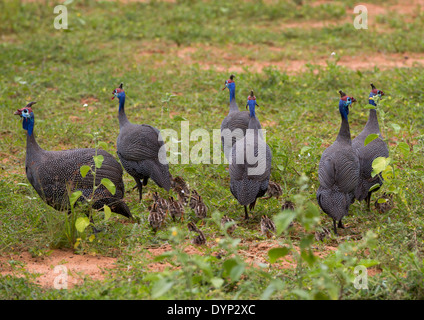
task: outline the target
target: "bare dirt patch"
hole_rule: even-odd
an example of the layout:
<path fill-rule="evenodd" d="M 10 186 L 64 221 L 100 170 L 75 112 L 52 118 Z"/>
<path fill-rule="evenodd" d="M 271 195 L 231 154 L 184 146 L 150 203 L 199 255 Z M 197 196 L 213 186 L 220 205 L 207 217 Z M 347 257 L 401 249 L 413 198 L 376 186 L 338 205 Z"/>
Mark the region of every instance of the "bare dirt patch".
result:
<path fill-rule="evenodd" d="M 55 269 L 56 266 L 65 266 L 68 277 L 68 289 L 83 283 L 85 276 L 95 280 L 103 280 L 108 271 L 115 267 L 116 258 L 105 257 L 101 256 L 83 255 L 74 254 L 72 250 L 53 250 L 50 255 L 46 255 L 41 257 L 32 257 L 30 253 L 24 252 L 18 255 L 13 255 L 6 257 L 0 257 L 0 274 L 3 276 L 9 274 L 20 277 L 24 275 L 24 271 L 39 275 L 34 282 L 44 288 L 54 288 L 55 278 L 62 274 L 63 270 Z M 9 262 L 11 260 L 23 263 L 23 269 L 18 268 L 13 269 Z"/>

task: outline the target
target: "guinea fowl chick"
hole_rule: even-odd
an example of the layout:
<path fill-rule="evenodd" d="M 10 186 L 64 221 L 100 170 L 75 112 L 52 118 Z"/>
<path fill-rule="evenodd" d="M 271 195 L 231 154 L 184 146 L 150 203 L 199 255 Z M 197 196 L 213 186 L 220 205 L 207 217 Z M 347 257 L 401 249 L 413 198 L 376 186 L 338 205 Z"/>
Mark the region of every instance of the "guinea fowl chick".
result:
<path fill-rule="evenodd" d="M 388 195 L 385 192 L 382 196 L 377 199 L 375 203 L 375 207 L 379 213 L 383 213 L 387 212 L 392 209 L 393 209 L 394 205 L 393 200 L 393 196 L 392 194 Z M 379 203 L 379 202 L 380 199 L 384 199 L 386 201 Z"/>
<path fill-rule="evenodd" d="M 237 226 L 234 222 L 236 222 L 231 218 L 230 218 L 226 215 L 224 215 L 221 219 L 221 225 L 224 230 L 227 223 L 234 223 L 231 225 L 227 227 L 226 231 L 230 236 L 233 233 Z"/>
<path fill-rule="evenodd" d="M 169 198 L 168 204 L 169 202 L 169 212 L 174 222 L 177 218 L 183 219 L 184 212 L 184 208 L 182 204 L 171 196 Z"/>
<path fill-rule="evenodd" d="M 164 212 L 167 212 L 168 210 L 168 204 L 167 200 L 161 197 L 158 193 L 159 192 L 154 192 L 153 194 L 153 198 L 154 202 L 158 203 L 158 207 Z"/>
<path fill-rule="evenodd" d="M 267 238 L 271 238 L 275 233 L 276 231 L 276 227 L 273 221 L 268 217 L 264 215 L 262 215 L 260 225 L 262 234 L 267 236 Z"/>
<path fill-rule="evenodd" d="M 202 219 L 206 218 L 208 209 L 204 202 L 203 201 L 201 196 L 199 194 L 198 199 L 198 200 L 194 209 L 195 214 L 197 218 Z"/>
<path fill-rule="evenodd" d="M 320 231 L 317 230 L 315 233 L 315 239 L 318 241 L 323 241 L 323 239 L 331 234 L 330 230 L 327 228 L 326 227 L 322 227 L 322 230 Z"/>
<path fill-rule="evenodd" d="M 198 233 L 198 236 L 194 237 L 191 242 L 196 245 L 202 245 L 206 243 L 206 238 L 204 234 L 194 223 L 195 222 L 191 222 L 186 226 L 188 226 L 188 230 L 191 231 Z"/>
<path fill-rule="evenodd" d="M 161 209 L 160 208 L 157 202 L 154 202 L 152 206 L 149 207 L 150 212 L 148 218 L 149 223 L 155 233 L 157 232 L 157 231 L 162 225 L 164 221 L 165 215 Z"/>
<path fill-rule="evenodd" d="M 280 185 L 279 184 L 272 181 L 269 181 L 268 188 L 266 192 L 267 196 L 262 199 L 268 199 L 272 197 L 276 197 L 278 199 L 282 194 L 282 189 Z"/>
<path fill-rule="evenodd" d="M 288 200 L 286 200 L 282 206 L 281 209 L 284 210 L 294 210 L 295 208 L 295 206 L 293 202 Z"/>
<path fill-rule="evenodd" d="M 174 191 L 177 192 L 178 198 L 181 203 L 185 206 L 189 203 L 190 195 L 190 191 L 187 184 L 182 177 L 178 176 L 174 178 L 173 177 L 171 184 Z"/>

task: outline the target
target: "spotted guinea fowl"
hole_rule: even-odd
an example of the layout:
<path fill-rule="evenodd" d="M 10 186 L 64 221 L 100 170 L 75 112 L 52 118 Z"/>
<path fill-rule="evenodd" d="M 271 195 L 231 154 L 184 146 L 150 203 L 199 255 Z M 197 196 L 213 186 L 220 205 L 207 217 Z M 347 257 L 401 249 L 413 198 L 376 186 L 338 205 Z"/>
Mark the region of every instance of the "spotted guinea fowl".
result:
<path fill-rule="evenodd" d="M 261 229 L 261 233 L 267 237 L 267 238 L 271 238 L 274 234 L 275 236 L 276 228 L 275 223 L 268 217 L 264 215 L 262 215 L 260 225 Z"/>
<path fill-rule="evenodd" d="M 256 203 L 256 199 L 263 196 L 267 192 L 270 175 L 272 156 L 270 148 L 264 141 L 259 121 L 255 114 L 256 99 L 252 90 L 248 100 L 250 112 L 249 116 L 250 118 L 248 128 L 246 132 L 246 136 L 236 142 L 233 147 L 232 152 L 232 158 L 229 165 L 230 181 L 230 191 L 240 204 L 244 206 L 245 215 L 245 219 L 249 218 L 247 207 L 248 205 L 250 210 L 254 209 Z"/>
<path fill-rule="evenodd" d="M 322 210 L 333 219 L 334 232 L 337 236 L 337 227 L 344 228 L 342 218 L 348 214 L 349 207 L 354 201 L 354 192 L 357 186 L 359 179 L 359 159 L 352 147 L 348 118 L 349 110 L 349 106 L 356 101 L 353 97 L 347 96 L 344 92 L 340 90 L 339 111 L 341 115 L 341 126 L 336 141 L 323 152 L 319 165 L 318 173 L 320 186 L 317 191 L 316 195 L 318 203 Z"/>
<path fill-rule="evenodd" d="M 77 191 L 81 191 L 83 196 L 78 199 L 78 203 L 84 201 L 84 198 L 93 200 L 93 209 L 101 209 L 105 205 L 109 206 L 113 212 L 117 213 L 132 219 L 132 215 L 126 203 L 122 200 L 125 192 L 124 184 L 122 178 L 123 171 L 121 166 L 117 160 L 109 153 L 100 149 L 75 149 L 60 151 L 48 151 L 43 149 L 38 145 L 33 131 L 35 122 L 34 113 L 31 106 L 36 102 L 31 102 L 26 107 L 17 110 L 14 114 L 21 116 L 23 123 L 23 127 L 27 132 L 26 158 L 25 162 L 27 178 L 38 194 L 47 204 L 57 210 L 70 212 L 69 194 Z M 80 166 L 86 165 L 95 168 L 93 156 L 102 155 L 104 160 L 100 168 L 96 168 L 95 181 L 96 188 L 93 196 L 93 176 L 90 171 L 83 179 L 80 172 Z M 115 194 L 111 194 L 101 183 L 102 178 L 107 178 L 112 181 L 116 188 Z"/>
<path fill-rule="evenodd" d="M 225 228 L 227 228 L 226 231 L 229 235 L 232 235 L 235 230 L 237 226 L 234 220 L 226 215 L 222 215 L 224 216 L 221 219 L 221 226 L 225 231 Z M 227 226 L 228 223 L 228 228 Z"/>
<path fill-rule="evenodd" d="M 352 147 L 358 154 L 360 165 L 360 173 L 359 182 L 355 192 L 355 198 L 359 201 L 365 200 L 367 204 L 367 208 L 370 209 L 370 202 L 372 193 L 378 190 L 379 187 L 369 191 L 371 187 L 377 184 L 382 185 L 383 183 L 383 179 L 381 175 L 371 176 L 372 168 L 372 162 L 378 157 L 389 157 L 389 151 L 386 143 L 382 138 L 379 127 L 376 109 L 372 107 L 369 111 L 369 115 L 367 123 L 362 131 L 352 142 Z M 383 91 L 379 90 L 371 83 L 372 90 L 369 95 L 369 104 L 375 107 L 377 106 L 374 97 L 380 97 L 384 95 Z M 380 136 L 364 146 L 365 139 L 371 134 L 376 134 Z"/>
<path fill-rule="evenodd" d="M 194 223 L 195 222 L 191 222 L 186 226 L 188 226 L 188 230 L 194 232 L 198 233 L 198 235 L 197 236 L 193 238 L 191 242 L 196 245 L 202 245 L 206 243 L 206 238 L 204 234 Z"/>
<path fill-rule="evenodd" d="M 234 79 L 235 75 L 231 75 L 229 79 L 225 81 L 225 86 L 222 90 L 228 88 L 230 100 L 229 105 L 229 113 L 224 119 L 221 124 L 221 141 L 225 157 L 230 162 L 232 148 L 236 141 L 244 137 L 247 128 L 249 123 L 249 112 L 245 111 L 240 111 L 236 102 L 235 93 L 235 89 L 236 87 Z"/>
<path fill-rule="evenodd" d="M 114 90 L 112 100 L 116 97 L 119 99 L 119 111 L 118 115 L 120 130 L 117 140 L 117 153 L 124 169 L 133 177 L 137 185 L 140 201 L 142 198 L 142 189 L 147 183 L 150 177 L 158 186 L 163 188 L 169 192 L 171 183 L 170 179 L 169 168 L 166 158 L 166 152 L 163 140 L 158 129 L 146 124 L 131 124 L 127 118 L 124 107 L 125 103 L 125 93 L 122 82 L 119 87 Z"/>

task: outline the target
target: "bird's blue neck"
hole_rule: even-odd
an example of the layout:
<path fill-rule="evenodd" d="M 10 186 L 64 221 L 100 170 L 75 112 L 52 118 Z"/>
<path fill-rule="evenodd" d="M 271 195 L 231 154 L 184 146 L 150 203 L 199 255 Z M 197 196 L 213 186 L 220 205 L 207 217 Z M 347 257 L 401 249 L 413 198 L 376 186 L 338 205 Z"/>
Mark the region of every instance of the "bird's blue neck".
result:
<path fill-rule="evenodd" d="M 248 103 L 250 113 L 250 117 L 255 117 L 255 111 L 256 101 L 254 100 L 248 100 L 247 105 Z"/>
<path fill-rule="evenodd" d="M 230 99 L 230 103 L 234 98 L 235 100 L 235 84 L 233 81 L 231 84 L 230 82 L 227 86 L 229 90 Z"/>
<path fill-rule="evenodd" d="M 119 111 L 123 111 L 124 110 L 125 100 L 125 95 L 123 95 L 119 97 Z"/>
<path fill-rule="evenodd" d="M 27 131 L 27 132 L 30 137 L 33 133 L 34 123 L 34 118 L 33 116 L 29 118 L 23 118 L 23 129 Z"/>
<path fill-rule="evenodd" d="M 341 115 L 343 119 L 348 120 L 349 109 L 345 101 L 341 100 L 339 102 L 339 110 Z"/>
<path fill-rule="evenodd" d="M 377 106 L 374 100 L 373 99 L 369 99 L 369 104 L 374 105 L 372 106 Z M 375 96 L 375 94 L 371 92 L 369 96 L 369 98 L 371 98 Z"/>

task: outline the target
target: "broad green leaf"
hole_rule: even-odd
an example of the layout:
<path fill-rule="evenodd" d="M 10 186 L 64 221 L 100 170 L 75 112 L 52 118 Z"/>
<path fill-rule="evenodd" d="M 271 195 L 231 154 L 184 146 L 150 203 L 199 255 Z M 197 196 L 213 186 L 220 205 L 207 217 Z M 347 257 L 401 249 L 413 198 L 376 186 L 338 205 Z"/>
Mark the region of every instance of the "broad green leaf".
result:
<path fill-rule="evenodd" d="M 106 150 L 108 147 L 107 143 L 100 141 L 102 142 L 98 142 L 97 147 L 98 148 L 102 148 L 100 149 Z"/>
<path fill-rule="evenodd" d="M 84 165 L 80 167 L 80 172 L 82 177 L 85 178 L 87 174 L 91 169 L 91 167 L 87 165 Z"/>
<path fill-rule="evenodd" d="M 244 270 L 244 264 L 240 262 L 233 258 L 226 260 L 223 264 L 223 268 L 233 281 L 238 281 L 240 277 Z"/>
<path fill-rule="evenodd" d="M 76 201 L 82 196 L 82 192 L 80 191 L 76 191 L 72 193 L 69 198 L 71 206 L 73 207 Z"/>
<path fill-rule="evenodd" d="M 308 150 L 313 149 L 309 146 L 305 146 L 301 148 L 300 153 L 301 155 L 308 151 Z"/>
<path fill-rule="evenodd" d="M 90 222 L 88 217 L 80 217 L 76 219 L 75 226 L 78 231 L 78 232 L 83 233 L 86 228 L 90 225 Z"/>
<path fill-rule="evenodd" d="M 95 234 L 93 234 L 89 237 L 89 241 L 92 242 L 95 240 Z"/>
<path fill-rule="evenodd" d="M 103 155 L 96 155 L 98 156 L 93 156 L 93 157 L 95 164 L 96 168 L 101 168 L 102 164 L 104 160 L 104 159 Z"/>
<path fill-rule="evenodd" d="M 396 133 L 398 133 L 399 132 L 401 128 L 398 124 L 392 123 L 390 125 L 393 129 L 395 132 Z"/>
<path fill-rule="evenodd" d="M 107 221 L 111 216 L 112 212 L 109 206 L 105 205 L 104 206 L 103 210 L 104 208 L 105 221 Z"/>
<path fill-rule="evenodd" d="M 408 144 L 404 142 L 400 142 L 397 147 L 399 148 L 403 155 L 405 157 L 409 156 L 410 152 L 410 148 Z"/>
<path fill-rule="evenodd" d="M 158 298 L 165 294 L 167 291 L 171 289 L 174 284 L 174 282 L 166 278 L 162 278 L 154 283 L 152 289 L 151 293 L 153 299 Z"/>
<path fill-rule="evenodd" d="M 215 277 L 210 279 L 211 284 L 217 289 L 218 289 L 223 285 L 224 281 L 222 278 L 219 278 Z"/>
<path fill-rule="evenodd" d="M 115 195 L 116 191 L 116 187 L 112 181 L 110 179 L 106 178 L 102 178 L 101 183 L 101 184 L 105 186 L 112 195 Z"/>
<path fill-rule="evenodd" d="M 377 134 L 371 134 L 367 136 L 364 142 L 364 146 L 365 146 L 371 142 L 379 137 L 379 135 Z"/>
<path fill-rule="evenodd" d="M 383 157 L 377 157 L 372 163 L 372 167 L 373 169 L 371 175 L 373 177 L 379 174 L 384 170 L 385 170 L 388 165 L 390 162 L 390 157 L 387 158 Z"/>
<path fill-rule="evenodd" d="M 296 216 L 295 212 L 291 210 L 284 210 L 284 211 L 278 214 L 274 217 L 274 221 L 276 226 L 276 231 L 278 235 L 280 234 L 287 229 Z"/>
<path fill-rule="evenodd" d="M 380 188 L 380 184 L 378 183 L 376 184 L 375 184 L 369 189 L 369 193 L 370 192 L 378 188 Z"/>
<path fill-rule="evenodd" d="M 380 264 L 380 262 L 376 260 L 370 259 L 363 259 L 359 261 L 358 265 L 362 265 L 366 267 L 367 268 Z"/>
<path fill-rule="evenodd" d="M 289 249 L 286 247 L 281 247 L 277 248 L 273 248 L 268 251 L 269 261 L 271 264 L 275 263 L 275 262 L 278 258 L 286 256 L 289 252 Z"/>
<path fill-rule="evenodd" d="M 376 201 L 381 204 L 382 203 L 388 202 L 386 201 L 388 200 L 384 198 L 380 198 Z"/>

